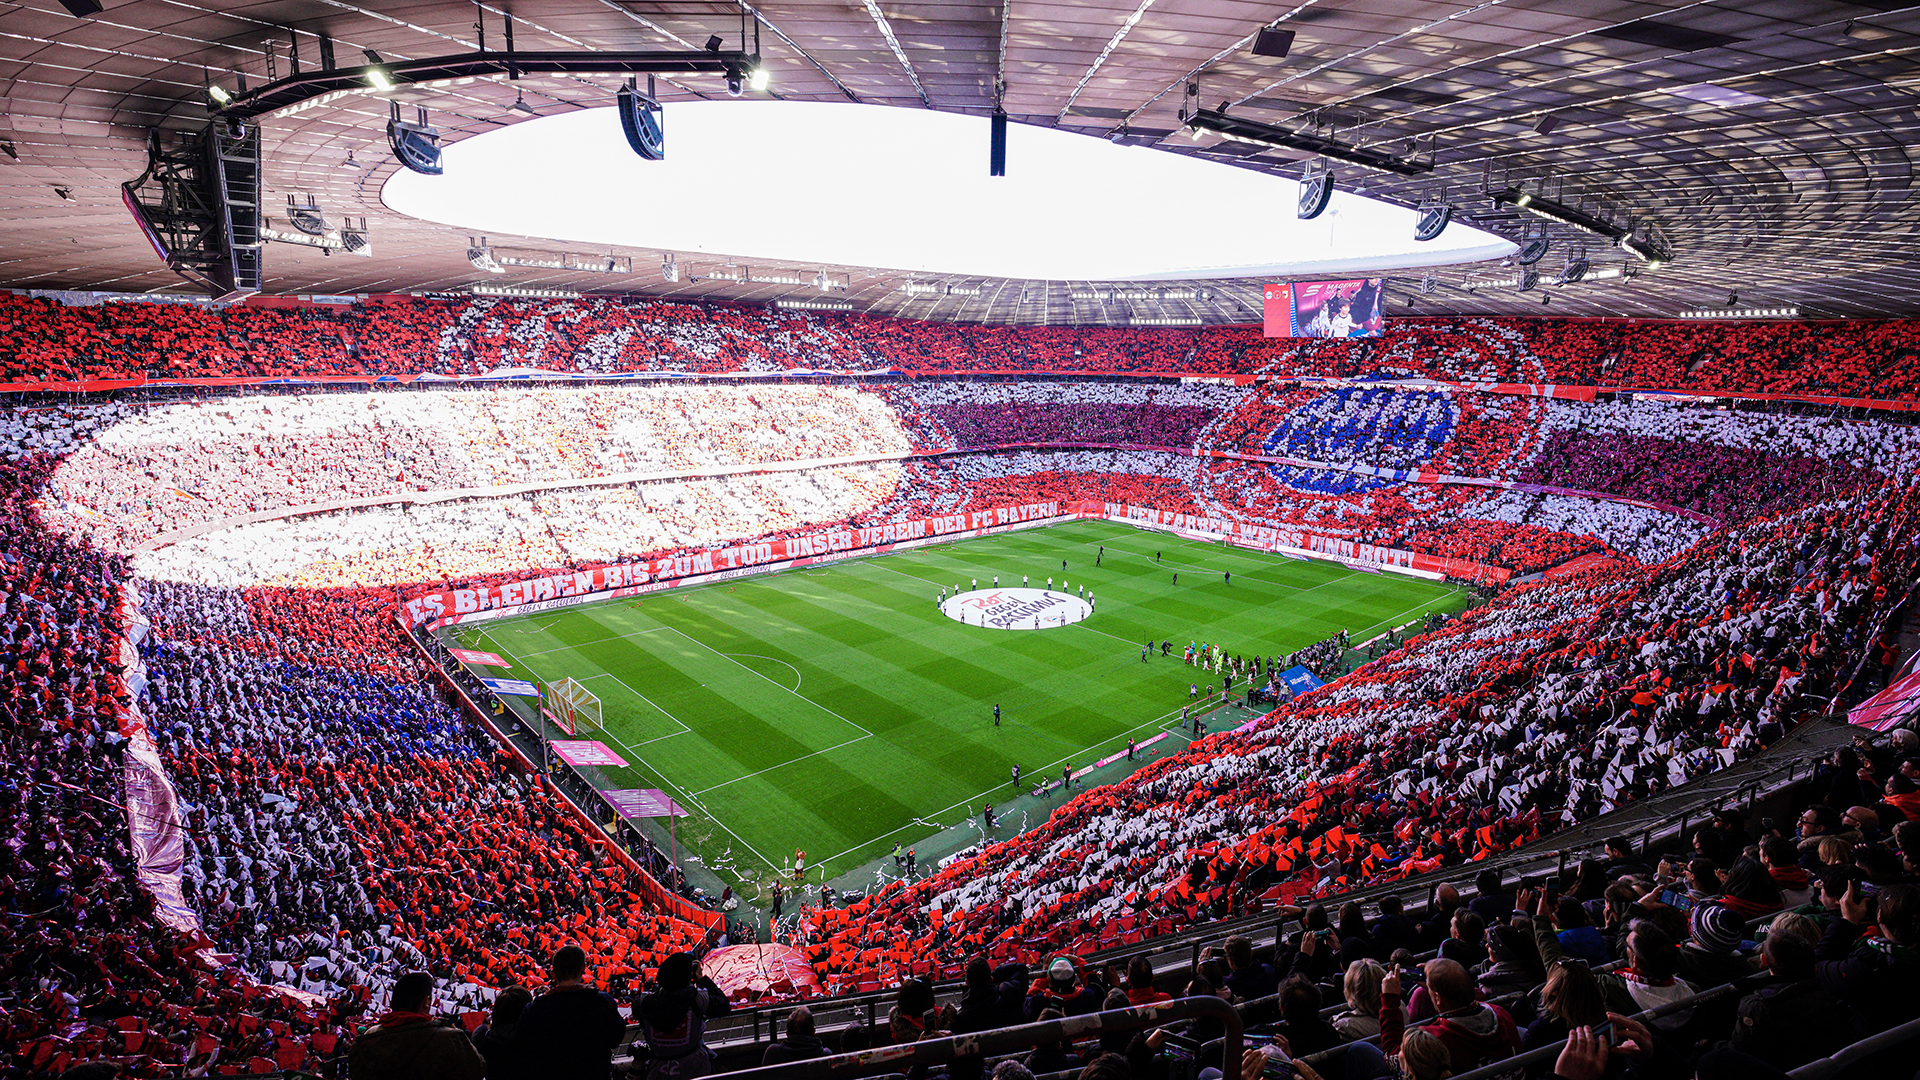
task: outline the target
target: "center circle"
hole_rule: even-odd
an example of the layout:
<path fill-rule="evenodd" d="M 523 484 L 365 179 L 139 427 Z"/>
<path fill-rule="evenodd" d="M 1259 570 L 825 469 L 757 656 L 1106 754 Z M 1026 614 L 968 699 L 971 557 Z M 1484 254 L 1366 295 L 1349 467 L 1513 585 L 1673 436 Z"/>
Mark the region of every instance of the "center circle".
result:
<path fill-rule="evenodd" d="M 965 592 L 950 597 L 940 603 L 940 609 L 947 617 L 966 624 L 994 629 L 1019 630 L 1053 629 L 1084 620 L 1092 613 L 1093 604 L 1075 595 L 1051 590 L 1020 587 L 1008 587 Z"/>

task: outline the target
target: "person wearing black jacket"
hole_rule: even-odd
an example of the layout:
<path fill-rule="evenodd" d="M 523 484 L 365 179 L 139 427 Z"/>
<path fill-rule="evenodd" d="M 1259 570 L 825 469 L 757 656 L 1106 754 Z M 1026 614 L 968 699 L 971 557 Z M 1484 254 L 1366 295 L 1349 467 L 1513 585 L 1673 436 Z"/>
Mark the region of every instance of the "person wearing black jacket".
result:
<path fill-rule="evenodd" d="M 550 963 L 551 982 L 546 992 L 526 1006 L 517 1026 L 517 1053 L 540 1077 L 555 1080 L 607 1080 L 611 1075 L 611 1054 L 624 1036 L 627 1024 L 610 996 L 585 984 L 586 955 L 578 945 L 567 945 L 556 951 Z"/>
<path fill-rule="evenodd" d="M 1322 996 L 1318 987 L 1301 974 L 1287 976 L 1279 989 L 1282 1023 L 1276 1027 L 1276 1034 L 1284 1036 L 1295 1055 L 1305 1056 L 1342 1045 L 1348 1041 L 1327 1021 L 1320 1016 Z"/>
<path fill-rule="evenodd" d="M 826 1056 L 827 1052 L 823 1042 L 816 1036 L 814 1016 L 806 1006 L 798 1006 L 790 1013 L 787 1022 L 785 1038 L 771 1042 L 763 1053 L 762 1066 L 778 1065 L 794 1061 Z"/>
<path fill-rule="evenodd" d="M 1816 949 L 1815 976 L 1821 986 L 1854 1011 L 1863 1034 L 1877 1032 L 1914 1018 L 1920 1012 L 1914 988 L 1920 985 L 1920 890 L 1904 885 L 1882 887 L 1879 892 L 1877 920 L 1872 914 L 1856 882 L 1841 898 L 1839 916 L 1831 921 Z M 1877 921 L 1881 937 L 1863 936 L 1868 922 Z"/>
<path fill-rule="evenodd" d="M 1031 973 L 1023 963 L 1007 963 L 995 969 L 985 957 L 976 957 L 967 964 L 965 975 L 965 988 L 952 1022 L 952 1033 L 960 1035 L 1026 1023 L 1024 1012 L 1025 995 Z M 948 1067 L 952 1080 L 978 1080 L 984 1068 L 984 1059 L 977 1055 L 955 1059 Z"/>
<path fill-rule="evenodd" d="M 532 1000 L 532 993 L 524 986 L 512 985 L 497 994 L 489 1019 L 473 1034 L 472 1041 L 485 1062 L 487 1080 L 521 1080 L 532 1075 L 517 1053 L 517 1029 L 519 1020 Z"/>
<path fill-rule="evenodd" d="M 1815 946 L 1800 934 L 1784 931 L 1768 934 L 1761 948 L 1767 976 L 1737 1004 L 1738 1016 L 1728 1044 L 1731 1049 L 1748 1054 L 1788 1071 L 1834 1052 L 1848 1043 L 1852 1024 L 1847 1010 L 1814 978 Z"/>
<path fill-rule="evenodd" d="M 681 952 L 668 956 L 658 968 L 655 991 L 644 996 L 635 1012 L 642 1025 L 642 1033 L 653 1061 L 646 1075 L 649 1080 L 691 1080 L 711 1073 L 713 1056 L 704 1043 L 704 1026 L 706 1019 L 732 1011 L 726 996 L 711 979 L 703 975 L 691 953 Z"/>

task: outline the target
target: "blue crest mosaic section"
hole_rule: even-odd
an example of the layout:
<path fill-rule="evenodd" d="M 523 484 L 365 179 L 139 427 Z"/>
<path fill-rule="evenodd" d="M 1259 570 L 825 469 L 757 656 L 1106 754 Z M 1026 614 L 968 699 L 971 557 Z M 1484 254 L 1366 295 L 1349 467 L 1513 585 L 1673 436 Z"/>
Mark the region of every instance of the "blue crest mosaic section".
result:
<path fill-rule="evenodd" d="M 1265 454 L 1396 470 L 1415 470 L 1438 455 L 1452 435 L 1459 412 L 1444 393 L 1433 391 L 1406 391 L 1387 388 L 1342 388 L 1322 395 L 1292 411 L 1262 444 Z M 1332 469 L 1312 469 L 1272 464 L 1268 469 L 1280 483 L 1303 492 L 1331 495 L 1365 492 L 1392 485 L 1395 480 Z"/>

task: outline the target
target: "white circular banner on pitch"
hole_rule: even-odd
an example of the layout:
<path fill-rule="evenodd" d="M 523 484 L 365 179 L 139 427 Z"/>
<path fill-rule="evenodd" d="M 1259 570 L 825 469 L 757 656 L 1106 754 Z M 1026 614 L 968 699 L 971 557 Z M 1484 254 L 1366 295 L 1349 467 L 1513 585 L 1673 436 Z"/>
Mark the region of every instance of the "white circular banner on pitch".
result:
<path fill-rule="evenodd" d="M 949 598 L 940 604 L 942 612 L 950 618 L 971 625 L 1000 629 L 1027 630 L 1055 628 L 1084 620 L 1093 610 L 1089 602 L 1074 595 L 1043 589 L 1009 587 L 965 592 Z"/>

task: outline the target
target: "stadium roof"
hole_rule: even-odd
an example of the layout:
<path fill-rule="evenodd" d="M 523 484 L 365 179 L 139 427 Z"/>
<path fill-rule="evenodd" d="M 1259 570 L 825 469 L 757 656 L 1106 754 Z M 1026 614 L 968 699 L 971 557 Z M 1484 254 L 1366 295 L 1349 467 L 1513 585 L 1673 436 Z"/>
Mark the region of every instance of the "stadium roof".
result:
<path fill-rule="evenodd" d="M 1340 188 L 1408 205 L 1445 200 L 1465 223 L 1517 238 L 1530 227 L 1553 235 L 1536 290 L 1516 291 L 1517 268 L 1485 263 L 1395 275 L 1388 314 L 1480 313 L 1671 317 L 1693 308 L 1794 306 L 1813 317 L 1920 315 L 1908 144 L 1920 125 L 1920 6 L 1808 0 L 1659 4 L 1587 0 L 1318 0 L 1271 6 L 1224 0 L 925 2 L 777 0 L 756 8 L 770 96 L 989 114 L 999 80 L 1011 118 L 1297 177 L 1310 154 L 1182 131 L 1179 113 L 1194 82 L 1200 107 L 1425 164 L 1407 176 L 1333 162 Z M 133 225 L 115 189 L 144 169 L 146 130 L 205 125 L 208 81 L 232 90 L 288 73 L 290 37 L 310 71 L 324 33 L 345 67 L 370 48 L 390 62 L 474 51 L 482 23 L 491 49 L 502 47 L 503 8 L 490 2 L 285 0 L 214 7 L 186 0 L 107 0 L 103 13 L 77 18 L 52 0 L 27 0 L 0 8 L 0 71 L 6 78 L 0 171 L 0 286 L 183 292 Z M 1244 322 L 1258 309 L 1258 280 L 1223 280 L 1170 297 L 1115 295 L 1086 283 L 928 277 L 819 263 L 756 262 L 753 281 L 688 273 L 663 281 L 659 252 L 491 235 L 492 245 L 632 260 L 625 276 L 525 265 L 488 275 L 468 260 L 469 231 L 390 212 L 378 195 L 396 165 L 385 143 L 386 99 L 422 106 L 449 142 L 543 115 L 610 104 L 618 77 L 526 74 L 449 86 L 351 94 L 263 122 L 267 211 L 277 217 L 289 194 L 312 195 L 330 217 L 367 217 L 372 258 L 268 244 L 267 292 L 328 294 L 462 289 L 477 283 L 755 301 L 823 295 L 788 281 L 841 278 L 854 311 L 984 321 L 1119 322 L 1167 317 Z M 519 50 L 694 50 L 715 33 L 729 50 L 741 47 L 741 9 L 726 3 L 526 0 L 511 5 Z M 1654 271 L 1597 236 L 1490 198 L 1513 187 L 1672 245 L 1672 263 Z M 661 82 L 672 154 L 673 103 L 727 95 L 719 75 L 674 75 Z M 1139 210 L 1184 219 L 1196 229 L 1233 229 L 1196 193 Z M 1252 35 L 1270 23 L 1297 33 L 1285 60 L 1250 55 Z M 1637 272 L 1555 287 L 1566 256 L 1584 248 L 1594 269 Z"/>

